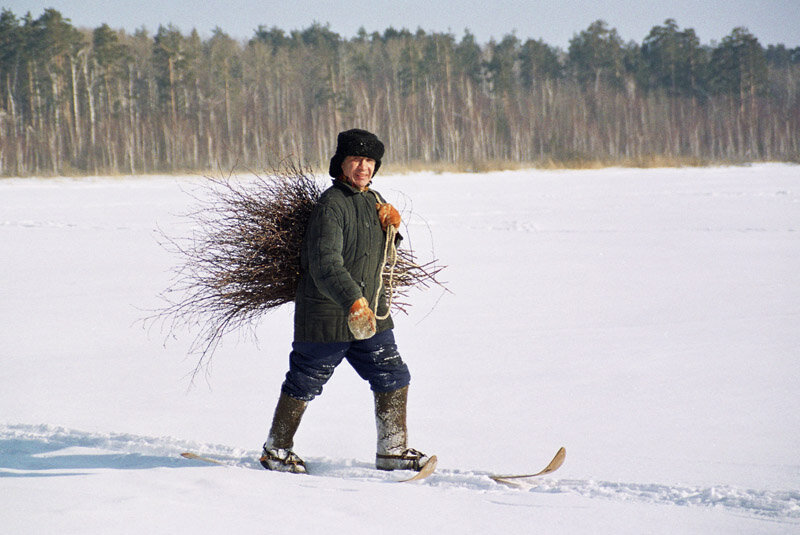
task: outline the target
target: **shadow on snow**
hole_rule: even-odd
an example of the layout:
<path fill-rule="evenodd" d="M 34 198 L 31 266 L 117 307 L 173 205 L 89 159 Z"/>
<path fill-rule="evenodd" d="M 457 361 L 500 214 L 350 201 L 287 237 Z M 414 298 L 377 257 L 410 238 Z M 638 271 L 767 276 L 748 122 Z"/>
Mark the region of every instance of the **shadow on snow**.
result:
<path fill-rule="evenodd" d="M 156 449 L 145 440 L 129 435 L 96 435 L 45 426 L 9 425 L 0 427 L 0 478 L 11 477 L 47 477 L 85 475 L 86 471 L 100 469 L 135 470 L 158 468 L 173 468 L 199 466 L 197 462 L 189 462 L 174 455 L 171 451 L 151 452 L 136 450 Z"/>

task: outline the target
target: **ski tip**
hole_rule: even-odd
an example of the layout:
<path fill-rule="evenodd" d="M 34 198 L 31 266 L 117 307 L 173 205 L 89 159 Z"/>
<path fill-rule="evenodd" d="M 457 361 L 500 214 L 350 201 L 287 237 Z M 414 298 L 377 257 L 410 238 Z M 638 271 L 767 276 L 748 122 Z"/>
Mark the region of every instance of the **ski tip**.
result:
<path fill-rule="evenodd" d="M 512 481 L 528 479 L 547 474 L 555 471 L 563 465 L 566 455 L 566 448 L 561 446 L 555 455 L 545 468 L 540 471 L 535 473 L 525 474 L 499 475 L 490 475 L 489 477 L 496 482 L 514 486 Z"/>
<path fill-rule="evenodd" d="M 424 479 L 432 475 L 436 468 L 438 461 L 437 455 L 432 455 L 419 472 L 412 477 L 407 479 L 400 480 L 397 482 L 405 482 L 416 481 Z"/>
<path fill-rule="evenodd" d="M 217 459 L 202 456 L 192 452 L 181 452 L 180 456 L 187 459 L 200 461 L 212 464 L 220 465 L 224 465 L 225 463 Z"/>
<path fill-rule="evenodd" d="M 430 471 L 432 472 L 436 467 L 438 462 L 438 458 L 436 455 L 432 455 L 429 459 L 429 460 L 423 467 L 423 469 L 427 469 L 430 464 Z"/>
<path fill-rule="evenodd" d="M 563 463 L 565 459 L 566 455 L 566 450 L 564 446 L 560 447 L 555 456 L 554 459 L 558 464 L 559 465 L 554 468 L 556 468 L 560 467 Z"/>

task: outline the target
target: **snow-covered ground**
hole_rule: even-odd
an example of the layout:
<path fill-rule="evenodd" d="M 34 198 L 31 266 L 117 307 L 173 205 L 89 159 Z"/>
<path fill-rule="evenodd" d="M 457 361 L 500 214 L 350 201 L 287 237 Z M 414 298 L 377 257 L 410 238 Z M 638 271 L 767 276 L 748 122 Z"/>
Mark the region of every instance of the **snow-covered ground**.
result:
<path fill-rule="evenodd" d="M 170 284 L 171 269 L 179 260 L 159 244 L 159 228 L 169 235 L 186 236 L 195 178 L 1 179 L 0 183 L 0 533 L 72 533 L 348 533 L 799 533 L 800 521 L 800 167 L 787 164 L 707 169 L 626 169 L 378 176 L 374 186 L 405 212 L 408 227 L 404 230 L 420 258 L 434 254 L 448 268 L 441 274 L 452 294 L 436 289 L 415 295 L 409 316 L 396 315 L 398 345 L 413 373 L 409 414 L 412 446 L 439 455 L 439 471 L 424 482 L 395 484 L 396 475 L 371 470 L 375 442 L 371 392 L 345 363 L 339 368 L 322 396 L 311 404 L 295 441 L 315 476 L 283 475 L 253 469 L 279 392 L 291 339 L 291 307 L 265 315 L 256 336 L 230 337 L 214 357 L 210 374 L 190 384 L 195 357 L 186 355 L 192 332 L 167 339 L 158 326 L 139 321 L 161 304 L 156 295 Z M 486 474 L 539 470 L 562 444 L 568 453 L 562 469 L 518 490 L 494 484 Z M 180 458 L 185 449 L 216 455 L 239 465 L 230 469 Z"/>

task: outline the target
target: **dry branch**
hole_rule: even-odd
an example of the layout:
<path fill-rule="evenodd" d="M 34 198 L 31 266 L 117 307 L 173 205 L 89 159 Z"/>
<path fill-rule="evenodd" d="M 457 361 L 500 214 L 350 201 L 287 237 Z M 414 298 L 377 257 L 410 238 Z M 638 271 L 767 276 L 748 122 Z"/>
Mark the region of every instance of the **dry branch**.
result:
<path fill-rule="evenodd" d="M 310 214 L 323 190 L 310 170 L 290 162 L 283 162 L 266 175 L 244 181 L 231 178 L 206 177 L 204 195 L 195 195 L 200 207 L 187 215 L 196 230 L 191 237 L 180 239 L 166 237 L 168 245 L 182 257 L 171 284 L 162 295 L 168 304 L 157 316 L 168 323 L 172 332 L 178 327 L 200 327 L 191 350 L 201 355 L 195 373 L 208 362 L 223 336 L 242 327 L 253 327 L 263 313 L 294 300 L 300 272 L 300 249 Z M 394 289 L 393 309 L 405 312 L 410 288 L 426 289 L 434 285 L 443 286 L 436 278 L 442 267 L 435 260 L 419 264 L 412 249 L 402 248 L 398 250 L 390 284 L 384 272 L 384 286 Z"/>

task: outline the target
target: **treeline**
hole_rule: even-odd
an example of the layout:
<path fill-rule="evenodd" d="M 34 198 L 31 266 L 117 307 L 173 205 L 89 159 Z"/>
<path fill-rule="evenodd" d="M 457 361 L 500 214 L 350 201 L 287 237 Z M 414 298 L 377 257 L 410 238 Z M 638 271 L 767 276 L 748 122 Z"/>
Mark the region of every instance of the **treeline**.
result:
<path fill-rule="evenodd" d="M 381 34 L 362 31 L 349 40 L 318 24 L 291 33 L 261 25 L 248 42 L 236 41 L 218 28 L 205 40 L 195 30 L 186 36 L 173 26 L 161 26 L 153 36 L 143 29 L 131 34 L 103 25 L 92 30 L 76 28 L 55 9 L 20 18 L 5 8 L 0 15 L 0 175 L 180 172 L 239 166 L 260 169 L 268 162 L 287 157 L 325 168 L 340 130 L 356 126 L 372 130 L 387 142 L 389 165 L 441 165 L 477 169 L 514 162 L 536 165 L 579 165 L 594 162 L 627 165 L 760 161 L 800 161 L 800 47 L 764 46 L 744 28 L 737 28 L 715 45 L 702 45 L 693 29 L 682 29 L 671 19 L 653 28 L 641 43 L 623 42 L 616 30 L 599 20 L 575 35 L 566 51 L 536 40 L 522 41 L 513 34 L 481 46 L 467 30 L 460 39 L 449 33 L 388 29 Z"/>

